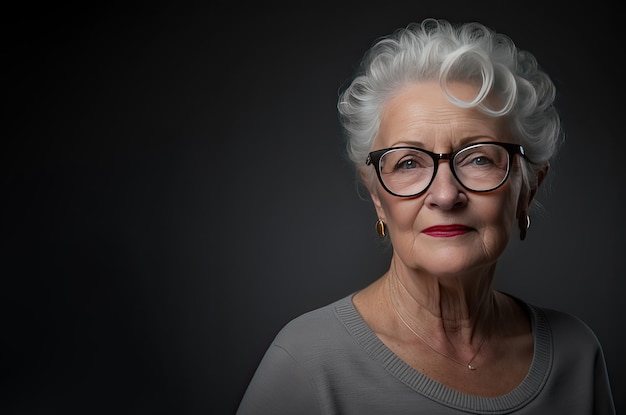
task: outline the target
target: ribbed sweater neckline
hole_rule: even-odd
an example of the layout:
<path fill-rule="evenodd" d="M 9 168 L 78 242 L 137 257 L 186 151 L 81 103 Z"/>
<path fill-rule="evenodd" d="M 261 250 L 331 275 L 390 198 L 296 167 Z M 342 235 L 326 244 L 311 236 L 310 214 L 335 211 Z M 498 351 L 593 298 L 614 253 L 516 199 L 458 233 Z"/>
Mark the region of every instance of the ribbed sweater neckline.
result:
<path fill-rule="evenodd" d="M 383 366 L 390 374 L 418 393 L 441 404 L 455 409 L 477 414 L 504 414 L 509 413 L 524 406 L 533 400 L 541 390 L 546 381 L 552 365 L 552 338 L 548 322 L 542 311 L 537 307 L 524 303 L 529 312 L 534 344 L 534 349 L 532 363 L 527 375 L 519 385 L 507 394 L 496 397 L 485 397 L 467 394 L 448 387 L 430 378 L 409 365 L 401 359 L 380 340 L 363 319 L 354 306 L 351 295 L 336 303 L 335 310 L 338 318 L 364 350 Z"/>

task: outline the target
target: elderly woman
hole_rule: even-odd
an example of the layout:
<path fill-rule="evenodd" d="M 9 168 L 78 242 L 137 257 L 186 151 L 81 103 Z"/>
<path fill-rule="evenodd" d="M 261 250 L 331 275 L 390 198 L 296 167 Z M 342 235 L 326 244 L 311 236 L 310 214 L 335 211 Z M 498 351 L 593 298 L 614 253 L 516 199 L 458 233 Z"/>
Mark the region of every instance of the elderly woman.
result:
<path fill-rule="evenodd" d="M 455 26 L 443 20 L 428 19 L 419 24 L 412 24 L 378 41 L 365 56 L 360 71 L 341 95 L 337 106 L 346 133 L 348 153 L 370 194 L 378 217 L 375 229 L 393 247 L 389 270 L 371 285 L 343 299 L 294 319 L 279 333 L 264 356 L 240 404 L 238 414 L 486 414 L 615 414 L 602 348 L 592 331 L 581 320 L 562 312 L 540 308 L 492 288 L 497 261 L 514 233 L 523 240 L 530 224 L 530 207 L 562 137 L 559 118 L 553 106 L 555 88 L 549 77 L 539 69 L 533 55 L 517 49 L 509 38 L 476 23 Z"/>

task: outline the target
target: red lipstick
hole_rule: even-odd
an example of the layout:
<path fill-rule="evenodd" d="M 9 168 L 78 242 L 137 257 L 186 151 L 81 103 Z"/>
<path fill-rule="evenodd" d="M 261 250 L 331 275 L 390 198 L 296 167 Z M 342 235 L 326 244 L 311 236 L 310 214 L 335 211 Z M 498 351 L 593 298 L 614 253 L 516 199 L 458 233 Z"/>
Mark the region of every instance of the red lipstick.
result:
<path fill-rule="evenodd" d="M 463 225 L 456 224 L 451 225 L 442 225 L 434 226 L 424 229 L 422 232 L 430 236 L 435 237 L 452 237 L 464 234 L 472 229 L 468 227 Z"/>

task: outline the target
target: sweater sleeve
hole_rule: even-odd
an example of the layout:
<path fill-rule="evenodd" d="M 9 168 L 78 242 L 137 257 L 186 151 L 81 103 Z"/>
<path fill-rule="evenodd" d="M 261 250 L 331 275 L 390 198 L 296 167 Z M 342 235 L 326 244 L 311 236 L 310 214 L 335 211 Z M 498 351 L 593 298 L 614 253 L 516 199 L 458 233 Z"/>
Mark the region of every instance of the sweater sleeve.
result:
<path fill-rule="evenodd" d="M 237 411 L 236 415 L 245 415 L 252 414 L 256 415 L 309 414 L 321 414 L 320 406 L 313 382 L 308 376 L 303 366 L 285 349 L 274 343 L 266 352 L 250 382 Z"/>
<path fill-rule="evenodd" d="M 604 355 L 601 347 L 599 346 L 597 350 L 594 371 L 594 407 L 593 414 L 598 415 L 615 415 L 616 413 L 606 365 Z"/>
<path fill-rule="evenodd" d="M 549 399 L 560 398 L 563 402 L 571 405 L 568 414 L 579 413 L 598 415 L 615 415 L 616 412 L 605 359 L 599 339 L 588 325 L 579 318 L 573 315 L 553 310 L 544 309 L 548 316 L 554 341 L 554 354 L 555 358 L 551 375 L 551 386 L 547 389 L 552 392 L 542 394 Z M 571 390 L 569 399 L 562 399 L 564 390 Z"/>

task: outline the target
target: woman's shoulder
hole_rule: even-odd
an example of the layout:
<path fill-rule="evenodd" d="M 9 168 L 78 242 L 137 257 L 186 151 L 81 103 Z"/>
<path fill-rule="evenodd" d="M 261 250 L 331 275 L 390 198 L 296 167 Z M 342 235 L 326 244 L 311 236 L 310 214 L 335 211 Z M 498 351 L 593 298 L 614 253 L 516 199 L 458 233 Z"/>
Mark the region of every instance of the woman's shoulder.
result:
<path fill-rule="evenodd" d="M 544 319 L 553 337 L 566 342 L 571 341 L 579 345 L 586 344 L 591 347 L 596 348 L 600 348 L 600 343 L 596 335 L 590 326 L 581 318 L 573 313 L 552 308 L 534 305 L 529 305 L 529 307 L 535 315 L 535 319 Z"/>
<path fill-rule="evenodd" d="M 554 308 L 539 305 L 528 302 L 510 293 L 502 292 L 504 295 L 508 296 L 518 303 L 522 308 L 526 309 L 531 319 L 533 330 L 536 336 L 546 335 L 551 338 L 555 336 L 575 339 L 578 341 L 585 338 L 593 343 L 598 344 L 598 340 L 592 329 L 579 317 L 572 313 Z"/>
<path fill-rule="evenodd" d="M 294 318 L 284 325 L 275 337 L 274 344 L 280 346 L 291 349 L 302 349 L 303 346 L 324 343 L 328 344 L 328 340 L 341 338 L 346 332 L 345 328 L 338 314 L 338 310 L 354 309 L 351 302 L 352 294 L 328 304 L 304 313 Z"/>

